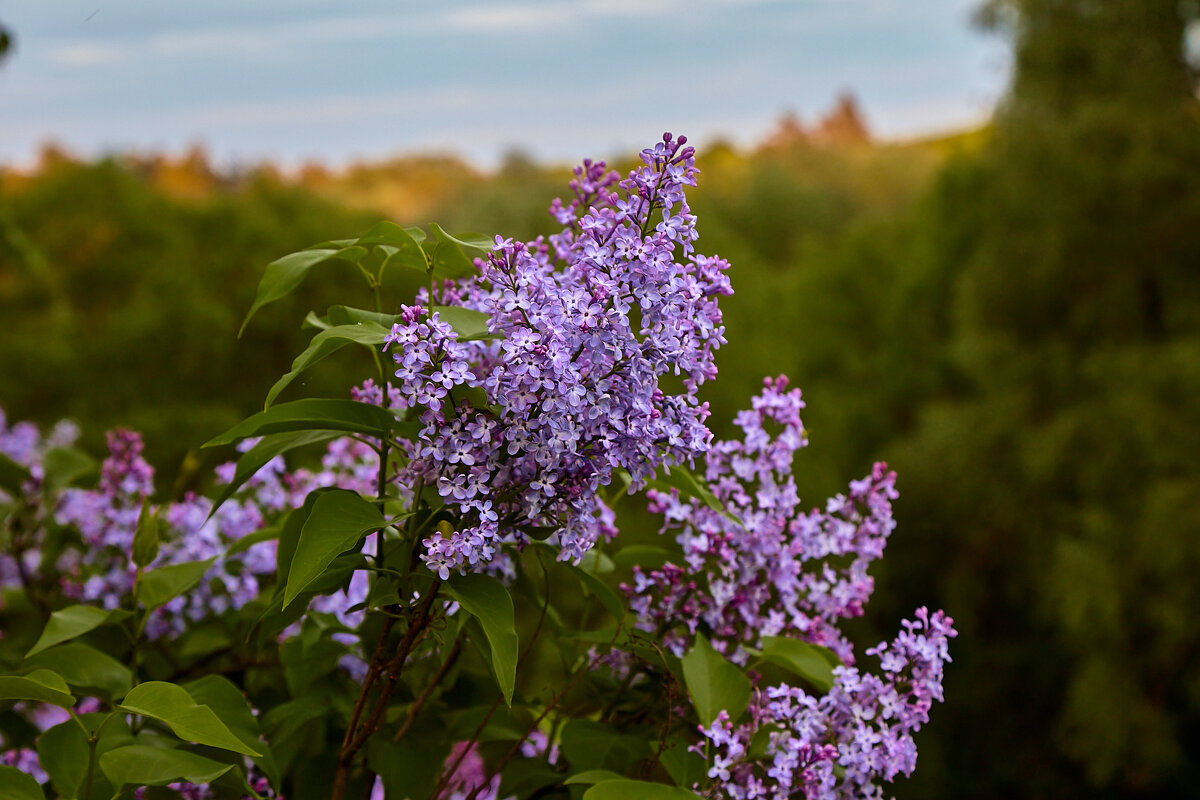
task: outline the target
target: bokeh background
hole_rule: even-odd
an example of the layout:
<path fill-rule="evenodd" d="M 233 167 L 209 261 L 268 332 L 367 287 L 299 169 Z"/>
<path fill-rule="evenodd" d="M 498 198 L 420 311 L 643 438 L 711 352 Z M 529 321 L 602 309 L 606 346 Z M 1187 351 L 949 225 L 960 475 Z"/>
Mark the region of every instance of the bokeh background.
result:
<path fill-rule="evenodd" d="M 144 430 L 164 494 L 200 488 L 211 469 L 195 446 L 253 411 L 305 341 L 298 323 L 307 309 L 346 295 L 350 274 L 327 273 L 260 314 L 240 341 L 235 333 L 266 262 L 316 241 L 355 235 L 380 218 L 523 237 L 551 231 L 548 202 L 563 190 L 571 160 L 596 155 L 623 167 L 664 129 L 687 133 L 699 149 L 702 184 L 694 196 L 703 250 L 728 257 L 736 294 L 724 304 L 730 341 L 709 394 L 719 435 L 765 375 L 785 372 L 805 391 L 812 444 L 797 465 L 802 494 L 817 504 L 883 457 L 900 473 L 899 527 L 879 568 L 877 594 L 856 632 L 865 645 L 886 637 L 917 604 L 944 607 L 959 623 L 944 705 L 919 739 L 919 770 L 894 788 L 904 798 L 1192 797 L 1200 783 L 1200 107 L 1197 97 L 1200 3 L 1183 0 L 871 0 L 638 2 L 252 3 L 25 2 L 0 5 L 0 402 L 9 420 L 76 418 L 94 451 L 113 425 Z M 295 394 L 338 395 L 365 364 L 323 364 Z"/>

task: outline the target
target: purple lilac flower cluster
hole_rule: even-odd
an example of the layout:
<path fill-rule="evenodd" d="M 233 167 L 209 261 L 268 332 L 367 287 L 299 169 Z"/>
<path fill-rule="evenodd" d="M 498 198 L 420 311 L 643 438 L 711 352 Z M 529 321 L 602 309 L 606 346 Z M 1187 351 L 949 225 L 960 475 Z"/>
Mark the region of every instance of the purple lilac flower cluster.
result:
<path fill-rule="evenodd" d="M 787 390 L 787 377 L 766 380 L 764 390 L 735 420 L 744 439 L 716 442 L 706 457 L 706 481 L 725 511 L 715 510 L 694 498 L 682 498 L 678 492 L 649 491 L 651 511 L 664 515 L 663 532 L 674 532 L 684 554 L 684 566 L 670 564 L 648 573 L 637 571 L 628 595 L 646 630 L 664 630 L 667 644 L 681 654 L 701 624 L 711 631 L 714 646 L 738 664 L 746 661 L 745 647 L 758 647 L 762 636 L 787 635 L 830 648 L 846 663 L 853 663 L 853 648 L 837 627 L 838 620 L 861 615 L 875 584 L 866 569 L 882 554 L 887 537 L 894 528 L 890 501 L 895 498 L 894 475 L 878 462 L 869 477 L 851 483 L 849 493 L 831 498 L 824 508 L 802 513 L 792 473 L 793 457 L 808 441 L 799 413 L 804 406 L 799 390 Z"/>
<path fill-rule="evenodd" d="M 684 138 L 665 134 L 661 143 L 642 152 L 643 163 L 622 180 L 601 162 L 584 162 L 571 184 L 575 197 L 550 209 L 564 229 L 546 240 L 521 243 L 499 237 L 478 278 L 444 286 L 439 300 L 487 313 L 489 331 L 502 340 L 462 342 L 437 313 L 418 306 L 407 309 L 390 336 L 403 402 L 419 412 L 425 426 L 402 483 L 434 485 L 447 503 L 455 505 L 464 524 L 451 535 L 435 534 L 425 541 L 425 562 L 445 579 L 452 570 L 478 569 L 492 561 L 502 543 L 523 543 L 531 532 L 549 536 L 564 560 L 579 560 L 599 539 L 615 534 L 612 512 L 597 497 L 619 468 L 630 473 L 636 489 L 660 466 L 689 463 L 709 447 L 708 406 L 697 399 L 698 386 L 715 375 L 714 351 L 725 341 L 717 297 L 731 293 L 724 261 L 694 253 L 695 220 L 687 204 L 684 187 L 695 186 L 694 152 Z M 482 390 L 486 403 L 466 404 L 470 390 Z M 679 392 L 670 394 L 662 379 L 678 375 Z"/>
<path fill-rule="evenodd" d="M 21 524 L 22 535 L 6 543 L 4 550 L 0 552 L 0 587 L 21 584 L 24 576 L 34 575 L 40 570 L 43 555 L 36 534 L 45 525 L 52 510 L 46 507 L 44 495 L 45 470 L 43 462 L 46 454 L 56 449 L 72 447 L 80 434 L 79 426 L 68 420 L 59 421 L 47 436 L 42 435 L 35 424 L 25 421 L 20 421 L 10 426 L 3 408 L 0 408 L 0 454 L 28 470 L 30 478 L 17 487 L 15 497 L 0 487 L 0 505 L 12 505 L 13 509 L 20 507 L 24 519 Z M 4 600 L 0 596 L 0 608 Z"/>
<path fill-rule="evenodd" d="M 948 641 L 956 635 L 952 620 L 940 611 L 932 613 L 921 607 L 895 640 L 867 650 L 867 654 L 881 656 L 881 677 L 847 666 L 836 667 L 831 690 L 817 698 L 798 687 L 783 685 L 760 688 L 751 701 L 749 719 L 735 727 L 723 711 L 711 726 L 700 730 L 713 747 L 709 777 L 714 778 L 722 796 L 737 800 L 756 798 L 784 800 L 801 791 L 805 798 L 883 799 L 879 779 L 891 782 L 900 774 L 911 775 L 916 763 L 917 752 L 912 735 L 928 721 L 933 701 L 942 701 L 943 668 L 949 660 Z M 761 730 L 771 731 L 764 757 L 753 759 L 747 757 L 755 734 Z"/>
<path fill-rule="evenodd" d="M 68 420 L 63 420 L 56 424 L 49 434 L 43 437 L 36 425 L 27 421 L 20 421 L 9 426 L 5 410 L 0 407 L 0 453 L 17 463 L 31 470 L 35 479 L 40 480 L 43 476 L 41 461 L 47 451 L 57 448 L 71 447 L 79 437 L 80 431 L 76 424 Z"/>
<path fill-rule="evenodd" d="M 71 719 L 70 714 L 67 710 L 53 705 L 20 701 L 13 705 L 13 710 L 40 732 L 44 732 Z M 36 750 L 31 747 L 16 747 L 4 751 L 5 742 L 4 737 L 0 734 L 0 765 L 12 766 L 31 775 L 42 784 L 48 780 L 48 775 L 42 767 Z M 84 698 L 73 711 L 79 715 L 91 713 L 100 709 L 100 702 L 94 698 Z"/>
<path fill-rule="evenodd" d="M 275 573 L 275 541 L 263 541 L 229 559 L 228 546 L 300 505 L 311 490 L 326 485 L 366 492 L 374 491 L 379 458 L 372 447 L 347 437 L 329 442 L 319 470 L 288 470 L 281 456 L 269 461 L 213 514 L 211 499 L 189 493 L 184 499 L 152 507 L 165 527 L 159 553 L 151 568 L 211 558 L 217 559 L 197 591 L 175 598 L 152 614 L 145 631 L 152 639 L 181 633 L 189 623 L 243 605 L 258 595 L 262 578 Z M 128 558 L 143 502 L 154 494 L 154 470 L 142 457 L 143 445 L 140 434 L 125 430 L 111 431 L 107 438 L 109 453 L 101 466 L 99 479 L 94 489 L 68 488 L 53 497 L 41 497 L 42 459 L 51 448 L 69 446 L 79 434 L 72 423 L 60 423 L 49 436 L 42 437 L 34 424 L 24 422 L 8 427 L 0 412 L 0 451 L 29 470 L 33 477 L 23 489 L 31 506 L 38 503 L 40 527 L 52 522 L 78 530 L 82 546 L 65 550 L 54 565 L 42 565 L 39 541 L 30 541 L 21 555 L 26 580 L 46 570 L 57 571 L 63 593 L 69 598 L 113 608 L 132 590 L 136 572 Z M 359 619 L 345 611 L 365 598 L 365 575 L 344 595 L 322 598 L 316 610 L 334 614 L 352 628 Z M 0 588 L 21 585 L 21 570 L 9 554 L 0 555 Z M 380 390 L 370 381 L 353 392 L 356 399 L 380 401 Z M 217 468 L 218 481 L 230 482 L 236 466 L 230 462 Z M 254 445 L 252 440 L 241 445 L 243 450 Z"/>
<path fill-rule="evenodd" d="M 167 784 L 167 788 L 174 791 L 181 800 L 212 800 L 214 793 L 208 784 L 196 784 L 185 782 Z M 286 800 L 282 795 L 277 795 L 266 778 L 260 775 L 255 775 L 252 768 L 247 778 L 247 782 L 257 795 L 268 800 Z M 144 800 L 148 790 L 144 787 L 137 787 L 133 793 L 134 800 Z M 249 796 L 242 800 L 252 800 Z"/>
<path fill-rule="evenodd" d="M 655 632 L 675 654 L 684 654 L 701 628 L 711 636 L 714 646 L 734 662 L 745 664 L 766 636 L 785 636 L 830 648 L 844 664 L 835 669 L 833 688 L 821 697 L 792 685 L 757 686 L 747 721 L 737 726 L 724 714 L 702 732 L 712 748 L 709 773 L 724 798 L 839 797 L 882 797 L 876 782 L 912 772 L 917 754 L 911 736 L 927 719 L 932 701 L 942 699 L 941 680 L 948 639 L 956 635 L 948 616 L 920 609 L 896 641 L 866 651 L 881 658 L 882 677 L 858 671 L 852 645 L 837 627 L 839 620 L 861 615 L 874 586 L 866 568 L 881 556 L 893 523 L 894 475 L 881 463 L 822 508 L 803 513 L 792 475 L 793 455 L 808 442 L 799 413 L 804 406 L 799 390 L 788 390 L 786 377 L 766 380 L 764 390 L 735 420 L 745 436 L 740 440 L 716 442 L 707 456 L 706 480 L 724 511 L 672 492 L 650 491 L 651 510 L 665 515 L 664 531 L 674 532 L 683 550 L 684 566 L 670 564 L 649 572 L 636 571 L 634 585 L 624 587 L 642 629 Z M 749 756 L 755 732 L 771 730 L 764 757 Z"/>

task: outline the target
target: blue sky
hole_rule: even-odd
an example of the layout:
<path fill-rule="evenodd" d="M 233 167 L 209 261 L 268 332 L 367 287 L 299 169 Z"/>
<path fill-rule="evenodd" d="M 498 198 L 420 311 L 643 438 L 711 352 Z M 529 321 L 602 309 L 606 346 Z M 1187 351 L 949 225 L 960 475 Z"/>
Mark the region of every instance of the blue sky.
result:
<path fill-rule="evenodd" d="M 971 124 L 985 118 L 1006 84 L 1009 61 L 1004 43 L 969 26 L 976 0 L 445 0 L 434 2 L 387 0 L 8 0 L 0 5 L 0 20 L 16 34 L 16 50 L 0 70 L 0 163 L 29 163 L 43 140 L 52 139 L 81 154 L 150 149 L 177 153 L 200 142 L 223 164 L 271 159 L 291 166 L 309 158 L 332 164 L 428 149 L 457 153 L 486 166 L 514 147 L 543 158 L 573 160 L 636 150 L 668 128 L 700 142 L 719 135 L 745 145 L 762 137 L 786 109 L 810 121 L 829 107 L 840 89 L 855 91 L 875 132 L 891 139 Z"/>

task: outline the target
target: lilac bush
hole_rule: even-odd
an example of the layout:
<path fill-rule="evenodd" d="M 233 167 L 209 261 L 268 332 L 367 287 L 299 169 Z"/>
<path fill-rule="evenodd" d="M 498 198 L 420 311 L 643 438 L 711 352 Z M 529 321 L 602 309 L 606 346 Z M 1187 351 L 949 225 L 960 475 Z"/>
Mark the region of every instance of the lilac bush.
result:
<path fill-rule="evenodd" d="M 694 148 L 667 133 L 625 177 L 590 160 L 576 170 L 570 200 L 550 206 L 561 232 L 527 242 L 381 224 L 357 238 L 323 243 L 269 265 L 251 313 L 295 287 L 309 269 L 337 260 L 357 265 L 377 298 L 375 311 L 339 306 L 309 318 L 314 340 L 269 393 L 265 409 L 209 443 L 238 446 L 234 460 L 215 469 L 213 496 L 159 497 L 137 433 L 114 430 L 98 466 L 70 447 L 79 432 L 64 424 L 44 438 L 33 425 L 0 423 L 0 505 L 9 546 L 0 561 L 5 616 L 30 622 L 0 642 L 0 695 L 28 725 L 5 736 L 0 779 L 30 780 L 63 797 L 308 797 L 461 800 L 569 796 L 752 798 L 884 797 L 884 786 L 915 767 L 914 737 L 938 700 L 953 622 L 920 608 L 895 639 L 864 651 L 879 667 L 864 666 L 840 623 L 863 614 L 874 586 L 868 570 L 894 530 L 895 475 L 882 464 L 825 504 L 806 511 L 792 475 L 793 460 L 807 443 L 800 393 L 775 377 L 736 419 L 741 438 L 714 442 L 700 390 L 717 375 L 716 354 L 726 338 L 718 300 L 731 292 L 725 260 L 696 253 L 697 227 L 685 193 L 697 180 Z M 343 398 L 274 401 L 300 371 L 351 343 L 370 350 L 379 369 Z M 669 548 L 624 545 L 618 528 L 617 500 L 643 493 Z M 386 269 L 415 269 L 426 286 L 385 313 L 380 290 Z M 88 768 L 71 770 L 49 754 L 57 748 Z"/>

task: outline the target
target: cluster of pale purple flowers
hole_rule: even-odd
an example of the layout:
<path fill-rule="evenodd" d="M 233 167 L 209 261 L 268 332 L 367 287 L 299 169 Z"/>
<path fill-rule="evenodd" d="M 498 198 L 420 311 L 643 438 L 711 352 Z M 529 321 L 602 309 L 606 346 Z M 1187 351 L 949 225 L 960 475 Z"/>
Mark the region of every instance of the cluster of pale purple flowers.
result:
<path fill-rule="evenodd" d="M 831 498 L 824 507 L 804 514 L 792 475 L 792 458 L 808 441 L 799 413 L 804 406 L 799 390 L 787 390 L 787 378 L 767 379 L 762 393 L 734 420 L 744 433 L 743 439 L 715 442 L 706 457 L 706 482 L 719 503 L 717 508 L 675 491 L 649 491 L 651 511 L 664 515 L 663 532 L 674 532 L 683 550 L 683 566 L 670 565 L 647 573 L 638 570 L 629 597 L 646 630 L 665 630 L 667 644 L 680 654 L 702 624 L 711 634 L 714 646 L 736 663 L 746 662 L 745 647 L 758 647 L 763 636 L 787 635 L 830 648 L 846 663 L 853 663 L 853 648 L 837 626 L 838 620 L 861 615 L 875 584 L 866 569 L 882 554 L 888 536 L 895 527 L 890 501 L 895 498 L 894 475 L 878 462 L 869 477 L 851 483 L 849 493 Z"/>
<path fill-rule="evenodd" d="M 367 444 L 347 437 L 329 442 L 319 470 L 288 470 L 281 456 L 269 461 L 214 513 L 211 499 L 190 493 L 179 500 L 148 506 L 163 526 L 158 556 L 148 569 L 215 558 L 201 585 L 154 611 L 147 623 L 146 632 L 152 639 L 181 634 L 191 622 L 239 608 L 259 595 L 262 580 L 276 573 L 275 540 L 264 540 L 230 557 L 229 546 L 301 505 L 311 489 L 330 485 L 369 493 L 374 490 L 378 466 L 377 452 Z M 41 564 L 40 538 L 21 552 L 23 572 L 9 555 L 0 555 L 0 587 L 17 586 L 47 570 L 57 573 L 64 596 L 111 609 L 131 593 L 137 573 L 129 558 L 144 500 L 154 497 L 154 468 L 144 459 L 141 435 L 127 430 L 114 430 L 107 435 L 108 455 L 100 466 L 100 477 L 93 488 L 67 488 L 50 497 L 41 496 L 44 455 L 54 448 L 71 445 L 79 432 L 72 424 L 59 424 L 50 436 L 42 437 L 34 424 L 22 422 L 9 428 L 0 424 L 0 451 L 29 470 L 32 478 L 24 488 L 30 506 L 37 505 L 41 530 L 51 523 L 77 530 L 81 546 L 66 548 L 53 564 Z M 365 598 L 365 576 L 357 575 L 346 593 L 320 598 L 315 610 L 335 614 L 346 626 L 354 628 L 362 615 L 347 611 Z M 379 391 L 371 382 L 353 392 L 356 399 L 378 399 Z M 235 465 L 229 462 L 216 468 L 218 483 L 232 481 Z M 241 446 L 244 451 L 255 443 L 250 440 Z"/>
<path fill-rule="evenodd" d="M 949 661 L 948 640 L 956 635 L 952 620 L 940 611 L 931 614 L 923 607 L 915 613 L 916 619 L 903 621 L 904 631 L 893 641 L 865 651 L 880 658 L 882 675 L 870 674 L 852 666 L 836 666 L 832 688 L 821 697 L 787 684 L 756 688 L 746 720 L 735 726 L 724 711 L 702 733 L 711 746 L 709 774 L 723 797 L 738 800 L 757 798 L 784 800 L 800 793 L 808 799 L 881 800 L 884 796 L 879 780 L 891 782 L 900 774 L 911 775 L 918 755 L 912 735 L 928 722 L 931 704 L 942 701 L 943 666 Z M 769 732 L 765 748 L 751 757 L 752 741 L 763 731 Z"/>
<path fill-rule="evenodd" d="M 0 590 L 9 585 L 19 585 L 23 579 L 38 572 L 43 558 L 38 532 L 46 526 L 48 514 L 43 498 L 45 477 L 44 458 L 53 450 L 71 448 L 81 434 L 78 426 L 68 420 L 60 421 L 45 437 L 35 424 L 24 420 L 9 425 L 4 409 L 0 407 L 0 454 L 27 471 L 30 478 L 21 482 L 11 493 L 0 487 L 0 507 L 7 505 L 21 509 L 23 534 L 20 539 L 7 542 L 4 550 L 0 552 Z M 4 601 L 0 593 L 0 607 Z"/>
<path fill-rule="evenodd" d="M 921 608 L 896 640 L 865 651 L 881 658 L 881 677 L 856 669 L 853 647 L 837 627 L 839 620 L 860 615 L 874 587 L 866 568 L 881 555 L 894 523 L 890 502 L 895 499 L 894 476 L 882 463 L 820 509 L 803 514 L 792 474 L 793 457 L 808 441 L 799 413 L 804 406 L 799 390 L 788 390 L 786 377 L 766 381 L 764 391 L 735 419 L 744 434 L 742 440 L 715 442 L 707 457 L 706 481 L 717 501 L 716 507 L 678 492 L 650 491 L 651 510 L 665 515 L 664 531 L 675 532 L 686 565 L 635 573 L 635 583 L 625 588 L 642 629 L 654 632 L 675 654 L 684 654 L 700 630 L 710 636 L 714 647 L 735 663 L 747 664 L 768 636 L 782 636 L 829 648 L 843 663 L 833 670 L 833 687 L 822 696 L 791 685 L 756 686 L 747 719 L 738 726 L 724 713 L 702 732 L 710 744 L 710 774 L 722 797 L 783 799 L 794 796 L 840 798 L 883 797 L 877 782 L 912 772 L 917 755 L 912 736 L 927 719 L 931 704 L 942 699 L 941 685 L 948 640 L 956 635 L 949 617 Z M 765 749 L 750 756 L 754 735 L 769 730 Z"/>
<path fill-rule="evenodd" d="M 643 163 L 622 180 L 601 162 L 584 162 L 571 185 L 576 197 L 551 207 L 563 230 L 547 239 L 524 243 L 498 238 L 478 277 L 443 286 L 438 301 L 486 313 L 490 337 L 462 342 L 436 309 L 408 307 L 390 337 L 403 404 L 419 411 L 424 426 L 401 484 L 434 486 L 464 522 L 453 534 L 436 533 L 424 541 L 426 563 L 444 578 L 452 571 L 487 568 L 503 545 L 544 537 L 557 546 L 562 560 L 579 560 L 598 540 L 615 534 L 612 513 L 599 498 L 599 488 L 610 484 L 616 470 L 626 470 L 637 489 L 659 466 L 688 463 L 706 450 L 712 437 L 704 424 L 709 408 L 696 397 L 699 385 L 716 375 L 714 352 L 725 340 L 717 298 L 731 292 L 723 261 L 694 253 L 695 223 L 683 191 L 696 183 L 692 148 L 667 133 L 659 144 L 642 152 Z M 678 376 L 676 393 L 666 388 L 668 376 Z"/>

